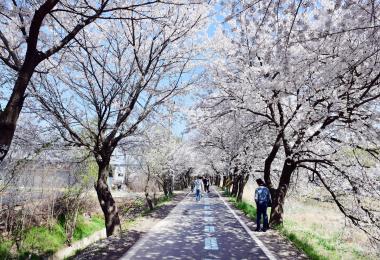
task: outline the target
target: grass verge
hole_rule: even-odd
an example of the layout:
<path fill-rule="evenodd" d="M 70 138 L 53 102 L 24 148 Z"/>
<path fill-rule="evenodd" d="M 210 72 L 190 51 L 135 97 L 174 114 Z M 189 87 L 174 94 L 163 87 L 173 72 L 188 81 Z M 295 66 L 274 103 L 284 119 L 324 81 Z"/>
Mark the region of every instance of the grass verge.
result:
<path fill-rule="evenodd" d="M 99 230 L 103 229 L 105 225 L 103 217 L 97 216 L 93 216 L 89 221 L 87 220 L 82 216 L 80 216 L 77 221 L 76 227 L 74 231 L 73 238 L 74 241 L 77 241 L 89 236 Z"/>
<path fill-rule="evenodd" d="M 146 208 L 146 203 L 144 199 L 141 199 L 135 200 L 133 204 L 129 204 L 126 208 L 122 209 L 123 214 L 128 214 L 128 212 L 133 211 L 133 213 L 122 221 L 122 230 L 126 230 L 133 226 L 139 218 L 146 216 L 150 213 L 156 210 L 165 204 L 173 199 L 176 195 L 174 194 L 171 196 L 162 196 L 158 198 L 156 203 L 157 203 L 153 210 Z"/>
<path fill-rule="evenodd" d="M 151 210 L 148 208 L 143 211 L 142 216 L 145 216 L 151 212 L 156 210 L 158 208 L 162 206 L 168 202 L 170 202 L 175 196 L 175 194 L 171 194 L 173 195 L 166 196 L 162 196 L 158 198 L 156 203 L 157 203 L 153 210 Z"/>
<path fill-rule="evenodd" d="M 9 241 L 5 240 L 0 237 L 0 259 L 9 259 L 11 256 L 10 252 L 12 245 L 13 244 Z"/>
<path fill-rule="evenodd" d="M 64 222 L 58 222 L 50 226 L 43 226 L 33 227 L 27 230 L 26 230 L 21 248 L 16 254 L 11 251 L 14 244 L 12 241 L 0 238 L 0 259 L 41 259 L 58 251 L 59 249 L 64 247 L 67 240 L 64 228 Z M 104 228 L 104 219 L 99 216 L 94 216 L 87 220 L 83 216 L 79 216 L 77 222 L 72 240 L 77 241 L 89 236 L 95 232 Z"/>
<path fill-rule="evenodd" d="M 311 260 L 323 260 L 354 259 L 371 259 L 371 257 L 367 256 L 357 248 L 354 248 L 350 245 L 343 243 L 340 234 L 331 235 L 321 234 L 315 230 L 301 226 L 294 222 L 287 220 L 285 220 L 283 225 L 276 228 L 282 236 L 283 236 L 293 243 L 295 247 L 304 252 Z M 247 216 L 254 221 L 256 220 L 256 207 L 248 202 L 242 201 L 238 202 L 235 198 L 230 196 L 228 192 L 224 191 L 222 195 L 229 197 L 228 200 L 231 204 L 241 211 Z"/>

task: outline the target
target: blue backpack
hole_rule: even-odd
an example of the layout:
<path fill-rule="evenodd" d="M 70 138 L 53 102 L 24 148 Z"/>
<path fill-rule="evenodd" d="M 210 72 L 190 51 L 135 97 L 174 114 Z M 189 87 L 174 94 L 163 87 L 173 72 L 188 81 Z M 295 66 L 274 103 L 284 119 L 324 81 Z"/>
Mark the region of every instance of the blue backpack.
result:
<path fill-rule="evenodd" d="M 255 194 L 255 201 L 260 204 L 267 204 L 269 206 L 271 203 L 270 192 L 268 188 L 263 186 L 260 186 L 256 189 Z"/>

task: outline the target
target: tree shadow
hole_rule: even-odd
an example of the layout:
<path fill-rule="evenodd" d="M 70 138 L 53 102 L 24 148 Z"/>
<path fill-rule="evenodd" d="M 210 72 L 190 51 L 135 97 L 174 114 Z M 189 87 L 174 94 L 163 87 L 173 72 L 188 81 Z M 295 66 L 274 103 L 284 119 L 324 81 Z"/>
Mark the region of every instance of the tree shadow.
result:
<path fill-rule="evenodd" d="M 135 230 L 127 230 L 122 232 L 121 236 L 112 236 L 96 242 L 83 250 L 77 251 L 76 255 L 67 259 L 92 259 L 97 260 L 104 259 L 108 259 L 112 260 L 121 258 L 146 232 L 143 232 Z M 174 196 L 172 200 L 169 204 L 164 204 L 152 211 L 145 214 L 144 217 L 152 219 L 161 220 L 165 218 L 177 204 L 180 201 L 184 198 L 186 194 L 179 194 Z"/>

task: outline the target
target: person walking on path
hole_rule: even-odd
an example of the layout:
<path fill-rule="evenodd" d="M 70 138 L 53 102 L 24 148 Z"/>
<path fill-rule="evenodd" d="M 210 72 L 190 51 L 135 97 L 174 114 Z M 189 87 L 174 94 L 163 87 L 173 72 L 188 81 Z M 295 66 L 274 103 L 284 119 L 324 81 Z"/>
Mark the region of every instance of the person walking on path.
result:
<path fill-rule="evenodd" d="M 203 177 L 199 176 L 198 177 L 194 182 L 194 191 L 197 203 L 201 198 L 201 192 L 204 191 L 204 187 L 203 183 L 202 178 Z"/>
<path fill-rule="evenodd" d="M 210 182 L 208 178 L 209 177 L 204 177 L 203 179 L 204 189 L 205 187 L 205 192 L 209 192 L 208 193 L 210 192 L 209 189 Z"/>
<path fill-rule="evenodd" d="M 271 204 L 271 198 L 269 189 L 266 187 L 264 181 L 261 179 L 257 179 L 256 181 L 259 186 L 255 191 L 255 199 L 257 212 L 256 219 L 257 226 L 255 231 L 261 231 L 265 232 L 269 227 L 268 220 L 267 209 Z M 263 229 L 260 229 L 261 223 L 261 217 L 263 217 Z"/>

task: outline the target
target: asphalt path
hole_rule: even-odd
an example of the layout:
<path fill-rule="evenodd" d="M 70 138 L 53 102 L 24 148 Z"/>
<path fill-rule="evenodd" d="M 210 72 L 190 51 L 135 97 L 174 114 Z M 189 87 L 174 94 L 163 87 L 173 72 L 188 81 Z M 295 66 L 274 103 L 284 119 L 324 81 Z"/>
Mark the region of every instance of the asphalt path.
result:
<path fill-rule="evenodd" d="M 177 205 L 166 218 L 159 223 L 148 233 L 137 242 L 121 259 L 151 259 L 198 259 L 202 260 L 213 259 L 227 259 L 231 260 L 254 259 L 276 259 L 253 233 L 231 209 L 219 195 L 215 190 L 202 198 L 200 202 L 196 202 L 193 193 L 189 194 L 186 198 Z"/>

